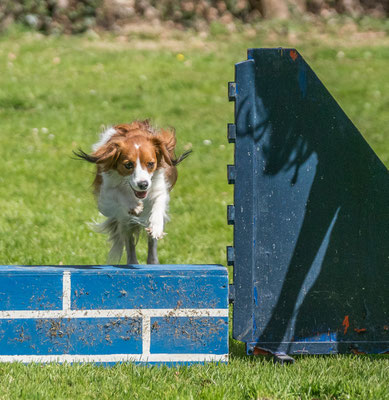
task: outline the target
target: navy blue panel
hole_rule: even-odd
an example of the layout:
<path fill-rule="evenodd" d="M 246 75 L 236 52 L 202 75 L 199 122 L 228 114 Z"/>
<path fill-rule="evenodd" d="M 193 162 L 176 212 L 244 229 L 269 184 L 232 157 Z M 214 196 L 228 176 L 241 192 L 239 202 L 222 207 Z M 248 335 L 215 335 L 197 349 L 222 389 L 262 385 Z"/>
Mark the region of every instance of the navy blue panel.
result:
<path fill-rule="evenodd" d="M 94 354 L 142 354 L 142 342 L 141 337 L 142 333 L 141 320 L 128 318 L 112 318 L 52 319 L 33 319 L 0 320 L 0 355 L 36 355 L 79 354 L 83 355 Z"/>
<path fill-rule="evenodd" d="M 179 353 L 224 354 L 228 354 L 228 318 L 218 317 L 170 317 L 158 318 L 151 318 L 151 341 L 150 350 L 151 354 L 160 353 Z"/>
<path fill-rule="evenodd" d="M 304 340 L 304 349 L 315 349 L 315 343 L 326 342 L 328 333 L 336 339 L 335 351 L 344 352 L 353 350 L 353 343 L 367 343 L 369 350 L 389 348 L 389 333 L 387 328 L 389 321 L 389 178 L 388 171 L 301 56 L 294 49 L 251 49 L 248 61 L 236 65 L 236 137 L 235 160 L 236 171 L 234 244 L 235 248 L 234 279 L 236 293 L 233 334 L 235 338 L 275 351 L 295 348 L 294 344 Z"/>
<path fill-rule="evenodd" d="M 72 274 L 72 294 L 71 303 L 73 309 L 109 309 L 154 308 L 226 308 L 228 304 L 228 282 L 227 271 L 224 267 L 224 272 L 222 276 L 218 270 L 215 275 L 211 268 L 199 271 L 187 270 L 175 270 L 154 271 L 150 270 L 146 273 L 140 274 L 138 270 L 118 270 L 103 274 Z"/>
<path fill-rule="evenodd" d="M 40 275 L 36 269 L 35 273 L 22 272 L 12 273 L 0 273 L 0 310 L 39 310 L 43 309 L 48 310 L 62 309 L 62 274 L 54 275 Z"/>

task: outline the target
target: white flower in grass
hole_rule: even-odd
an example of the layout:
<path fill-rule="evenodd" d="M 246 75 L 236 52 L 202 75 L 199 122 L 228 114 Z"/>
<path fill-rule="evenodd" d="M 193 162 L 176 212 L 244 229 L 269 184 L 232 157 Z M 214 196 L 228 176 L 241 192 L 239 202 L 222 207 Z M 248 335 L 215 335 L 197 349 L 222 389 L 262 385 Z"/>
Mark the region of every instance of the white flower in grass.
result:
<path fill-rule="evenodd" d="M 41 130 L 42 133 L 47 134 L 48 133 L 48 129 L 46 127 L 42 127 Z"/>
<path fill-rule="evenodd" d="M 55 135 L 53 134 L 49 134 L 48 137 L 49 140 L 53 140 L 55 137 Z"/>
<path fill-rule="evenodd" d="M 345 57 L 345 53 L 342 51 L 338 51 L 337 56 L 338 59 L 343 59 Z"/>
<path fill-rule="evenodd" d="M 212 141 L 208 139 L 204 139 L 206 140 L 203 140 L 203 144 L 207 146 L 211 145 L 212 143 Z"/>

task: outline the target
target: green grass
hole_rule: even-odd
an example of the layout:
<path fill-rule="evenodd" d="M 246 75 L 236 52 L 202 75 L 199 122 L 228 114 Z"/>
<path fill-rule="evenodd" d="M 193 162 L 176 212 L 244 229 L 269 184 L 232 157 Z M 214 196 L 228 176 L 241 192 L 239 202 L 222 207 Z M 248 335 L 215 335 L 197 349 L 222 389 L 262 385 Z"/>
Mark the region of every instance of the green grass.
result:
<path fill-rule="evenodd" d="M 54 365 L 46 366 L 38 365 L 24 366 L 20 364 L 12 366 L 0 366 L 0 374 L 2 378 L 0 398 L 34 398 L 49 399 L 53 398 L 102 399 L 210 399 L 301 399 L 387 399 L 387 386 L 388 364 L 375 358 L 365 357 L 313 357 L 307 358 L 299 358 L 294 365 L 285 367 L 254 358 L 234 358 L 229 365 L 212 365 L 175 368 L 135 366 L 131 364 L 119 365 L 110 368 L 98 367 L 90 365 Z"/>
<path fill-rule="evenodd" d="M 0 38 L 0 253 L 0 264 L 100 264 L 105 262 L 108 246 L 104 237 L 91 232 L 86 223 L 99 217 L 90 188 L 93 177 L 93 167 L 72 159 L 72 150 L 81 147 L 87 151 L 95 141 L 102 126 L 149 117 L 159 126 L 174 126 L 177 131 L 179 152 L 191 143 L 195 153 L 179 167 L 180 178 L 172 194 L 168 235 L 160 244 L 160 263 L 225 263 L 225 246 L 232 243 L 232 229 L 226 225 L 226 205 L 232 203 L 232 188 L 226 183 L 226 164 L 233 162 L 232 146 L 226 142 L 226 124 L 233 121 L 233 105 L 227 102 L 227 82 L 234 79 L 234 63 L 244 60 L 247 47 L 296 46 L 341 105 L 385 164 L 389 166 L 389 49 L 387 36 L 361 36 L 359 40 L 346 40 L 335 32 L 329 34 L 311 26 L 290 24 L 282 27 L 264 26 L 239 32 L 231 37 L 223 31 L 203 40 L 188 33 L 174 33 L 170 39 L 157 42 L 133 35 L 128 42 L 109 36 L 99 39 L 84 37 L 46 37 L 16 30 Z M 232 341 L 230 365 L 211 365 L 186 368 L 148 368 L 123 365 L 107 369 L 89 365 L 82 366 L 0 365 L 0 399 L 17 398 L 178 398 L 234 399 L 251 398 L 292 399 L 388 399 L 388 357 L 300 357 L 294 365 L 281 367 L 261 359 L 242 357 L 242 345 Z M 145 262 L 146 249 L 144 241 L 139 245 L 139 260 Z"/>

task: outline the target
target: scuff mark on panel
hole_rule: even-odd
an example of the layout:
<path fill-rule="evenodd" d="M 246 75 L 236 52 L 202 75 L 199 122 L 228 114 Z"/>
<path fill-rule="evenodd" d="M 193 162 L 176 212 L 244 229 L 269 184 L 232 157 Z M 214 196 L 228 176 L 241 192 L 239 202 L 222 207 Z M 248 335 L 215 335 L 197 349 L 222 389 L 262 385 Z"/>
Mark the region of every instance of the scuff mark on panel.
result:
<path fill-rule="evenodd" d="M 349 321 L 349 317 L 347 314 L 344 318 L 343 323 L 342 321 L 342 325 L 344 328 L 344 334 L 346 334 L 348 329 L 350 325 Z"/>
<path fill-rule="evenodd" d="M 292 57 L 293 62 L 294 60 L 295 62 L 298 57 L 298 53 L 294 50 L 290 50 L 290 54 L 289 52 L 291 59 Z"/>

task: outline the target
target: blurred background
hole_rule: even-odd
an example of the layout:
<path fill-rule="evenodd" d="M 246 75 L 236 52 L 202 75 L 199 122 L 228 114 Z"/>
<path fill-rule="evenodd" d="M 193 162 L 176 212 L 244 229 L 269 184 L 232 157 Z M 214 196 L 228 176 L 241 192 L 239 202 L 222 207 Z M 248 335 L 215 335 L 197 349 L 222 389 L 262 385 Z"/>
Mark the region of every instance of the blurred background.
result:
<path fill-rule="evenodd" d="M 50 33 L 79 33 L 97 27 L 120 33 L 129 24 L 144 22 L 155 25 L 166 23 L 171 27 L 180 29 L 193 28 L 199 31 L 206 30 L 209 25 L 217 21 L 225 25 L 232 31 L 235 23 L 252 23 L 265 19 L 312 18 L 316 16 L 329 19 L 339 15 L 346 15 L 355 18 L 366 16 L 377 18 L 384 18 L 389 16 L 389 0 L 202 0 L 198 1 L 190 0 L 2 0 L 0 4 L 0 28 L 4 30 L 14 22 L 19 22 L 37 30 Z"/>

